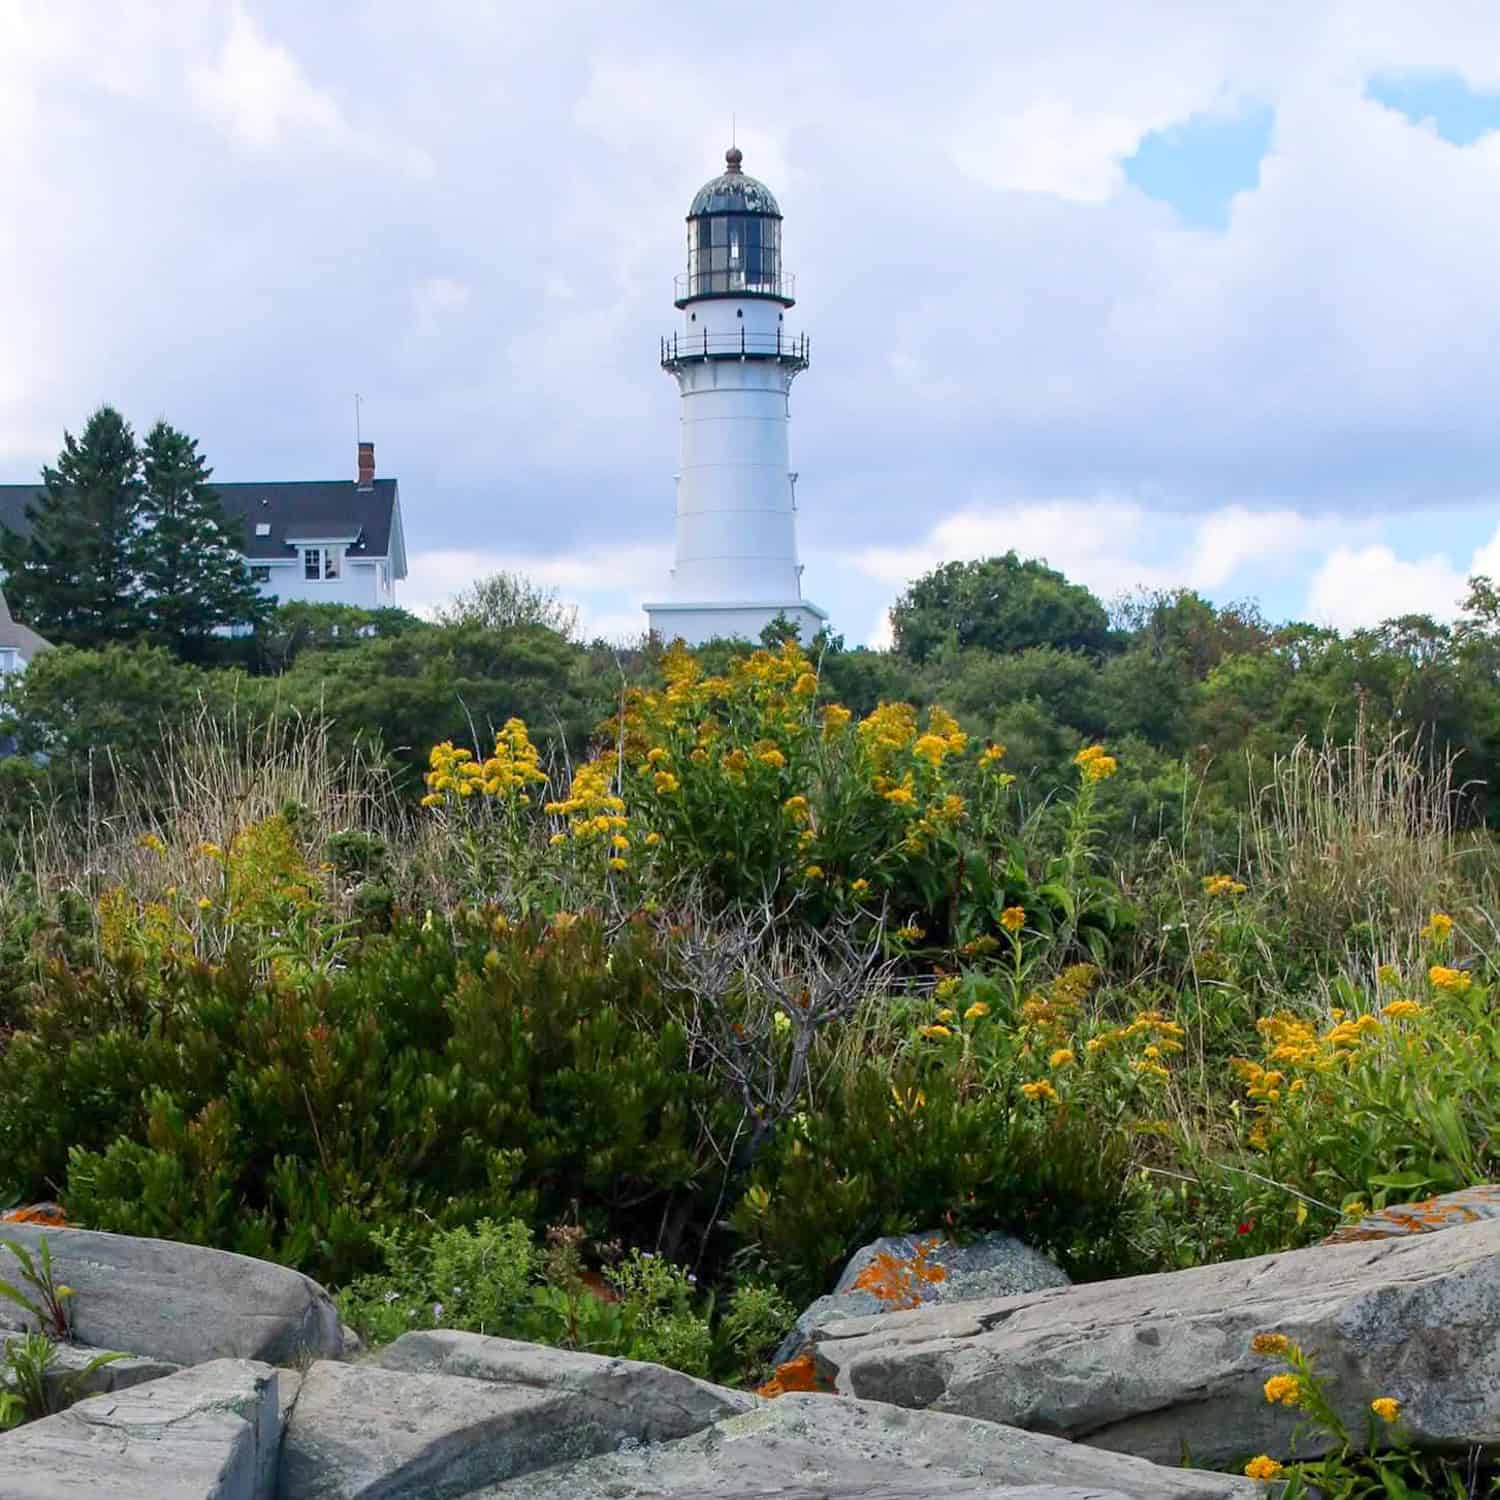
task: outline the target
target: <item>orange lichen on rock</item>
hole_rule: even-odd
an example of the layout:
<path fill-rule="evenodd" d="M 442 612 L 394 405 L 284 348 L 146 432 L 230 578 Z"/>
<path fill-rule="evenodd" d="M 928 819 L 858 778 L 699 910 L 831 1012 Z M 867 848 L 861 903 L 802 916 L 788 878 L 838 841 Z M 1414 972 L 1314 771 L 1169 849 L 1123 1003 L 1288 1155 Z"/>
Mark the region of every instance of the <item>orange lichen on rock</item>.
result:
<path fill-rule="evenodd" d="M 946 1269 L 931 1258 L 943 1242 L 939 1237 L 919 1242 L 911 1258 L 896 1257 L 887 1252 L 879 1252 L 860 1273 L 853 1284 L 854 1289 L 868 1291 L 894 1311 L 917 1307 L 922 1301 L 921 1289 L 923 1285 L 935 1285 L 946 1281 L 948 1274 Z"/>
<path fill-rule="evenodd" d="M 36 1224 L 57 1228 L 68 1227 L 66 1216 L 60 1205 L 52 1202 L 43 1202 L 13 1209 L 4 1213 L 0 1213 L 0 1222 L 9 1223 Z"/>
<path fill-rule="evenodd" d="M 1500 1218 L 1500 1185 L 1484 1184 L 1417 1202 L 1389 1206 L 1335 1231 L 1324 1240 L 1324 1244 L 1360 1243 L 1434 1232 L 1487 1219 Z"/>
<path fill-rule="evenodd" d="M 812 1353 L 806 1352 L 778 1366 L 772 1379 L 756 1389 L 756 1395 L 770 1399 L 789 1393 L 831 1393 L 831 1388 L 819 1374 Z"/>

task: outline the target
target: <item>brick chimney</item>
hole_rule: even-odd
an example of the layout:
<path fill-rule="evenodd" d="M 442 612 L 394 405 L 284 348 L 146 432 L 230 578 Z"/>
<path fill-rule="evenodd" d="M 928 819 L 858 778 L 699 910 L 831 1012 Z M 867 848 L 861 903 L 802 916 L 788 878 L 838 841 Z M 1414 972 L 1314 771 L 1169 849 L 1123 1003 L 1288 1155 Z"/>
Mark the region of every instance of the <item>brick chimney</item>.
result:
<path fill-rule="evenodd" d="M 360 441 L 358 445 L 358 489 L 372 489 L 375 476 L 375 459 L 373 442 Z"/>

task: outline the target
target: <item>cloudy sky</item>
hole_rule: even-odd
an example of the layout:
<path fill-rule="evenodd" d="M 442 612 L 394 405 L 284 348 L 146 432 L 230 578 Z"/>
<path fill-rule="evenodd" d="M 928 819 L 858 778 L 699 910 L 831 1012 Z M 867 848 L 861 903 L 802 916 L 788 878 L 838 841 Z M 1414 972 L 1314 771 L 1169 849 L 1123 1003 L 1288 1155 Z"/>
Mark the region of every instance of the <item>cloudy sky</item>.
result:
<path fill-rule="evenodd" d="M 805 588 L 852 642 L 880 639 L 887 603 L 924 567 L 1015 547 L 1110 595 L 1137 585 L 1191 585 L 1218 599 L 1258 596 L 1269 613 L 1349 626 L 1412 609 L 1450 614 L 1469 571 L 1500 572 L 1500 6 L 1489 0 L 1084 0 L 772 5 L 356 0 L 0 0 L 0 481 L 29 479 L 98 402 L 114 402 L 141 428 L 162 414 L 199 438 L 222 480 L 353 476 L 355 391 L 383 473 L 399 476 L 412 565 L 402 602 L 421 609 L 484 570 L 518 566 L 584 605 L 586 623 L 609 634 L 640 629 L 639 600 L 660 595 L 670 558 L 678 396 L 656 364 L 693 190 L 718 170 L 734 111 L 747 168 L 777 192 L 814 362 L 792 395 Z"/>

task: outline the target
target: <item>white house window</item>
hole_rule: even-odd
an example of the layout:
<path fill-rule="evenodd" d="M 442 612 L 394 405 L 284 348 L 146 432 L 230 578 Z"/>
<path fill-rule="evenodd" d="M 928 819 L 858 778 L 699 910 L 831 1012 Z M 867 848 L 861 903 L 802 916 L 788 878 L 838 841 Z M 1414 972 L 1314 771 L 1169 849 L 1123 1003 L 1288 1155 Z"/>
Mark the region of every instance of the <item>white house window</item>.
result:
<path fill-rule="evenodd" d="M 270 583 L 271 569 L 266 565 L 251 565 L 250 570 L 251 580 L 255 583 L 259 584 Z"/>
<path fill-rule="evenodd" d="M 0 673 L 8 673 L 18 670 L 20 665 L 17 651 L 13 648 L 0 649 Z"/>
<path fill-rule="evenodd" d="M 303 552 L 304 560 L 304 576 L 307 581 L 330 581 L 338 579 L 340 575 L 340 551 L 334 548 L 305 548 Z"/>

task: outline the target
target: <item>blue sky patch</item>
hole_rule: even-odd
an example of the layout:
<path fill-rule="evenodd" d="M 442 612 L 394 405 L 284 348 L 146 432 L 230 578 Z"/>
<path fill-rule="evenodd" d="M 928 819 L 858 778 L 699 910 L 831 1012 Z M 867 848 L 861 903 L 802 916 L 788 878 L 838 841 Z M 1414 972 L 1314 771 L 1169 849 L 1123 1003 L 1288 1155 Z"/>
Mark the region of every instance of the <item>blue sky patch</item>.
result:
<path fill-rule="evenodd" d="M 1127 180 L 1146 196 L 1169 203 L 1186 223 L 1197 227 L 1226 228 L 1233 194 L 1258 186 L 1260 163 L 1268 150 L 1275 112 L 1269 108 L 1256 108 L 1235 116 L 1200 114 L 1143 138 L 1135 155 L 1122 163 Z"/>
<path fill-rule="evenodd" d="M 1402 114 L 1413 123 L 1431 122 L 1440 138 L 1457 146 L 1469 146 L 1486 133 L 1500 128 L 1500 94 L 1475 92 L 1455 72 L 1415 72 L 1380 75 L 1370 80 L 1366 89 L 1366 96 Z"/>

